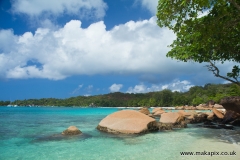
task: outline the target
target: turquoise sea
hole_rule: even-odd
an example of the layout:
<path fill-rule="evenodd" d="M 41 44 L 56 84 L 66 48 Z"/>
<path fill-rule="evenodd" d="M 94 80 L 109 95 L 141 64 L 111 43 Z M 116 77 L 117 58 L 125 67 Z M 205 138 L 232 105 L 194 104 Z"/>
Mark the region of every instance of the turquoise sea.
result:
<path fill-rule="evenodd" d="M 105 116 L 119 110 L 116 108 L 68 108 L 64 107 L 54 108 L 49 108 L 45 107 L 39 108 L 15 107 L 17 108 L 5 107 L 0 107 L 0 160 L 89 160 L 157 160 L 197 159 L 224 159 L 240 159 L 240 129 L 236 128 L 235 130 L 215 129 L 200 128 L 195 125 L 188 125 L 188 128 L 169 131 L 156 132 L 143 135 L 114 135 L 97 131 L 96 126 Z M 182 156 L 180 152 L 205 152 L 224 152 L 228 153 L 233 151 L 236 152 L 236 156 L 218 155 L 211 156 L 205 155 Z M 71 125 L 77 126 L 84 134 L 80 136 L 64 137 L 60 133 Z"/>

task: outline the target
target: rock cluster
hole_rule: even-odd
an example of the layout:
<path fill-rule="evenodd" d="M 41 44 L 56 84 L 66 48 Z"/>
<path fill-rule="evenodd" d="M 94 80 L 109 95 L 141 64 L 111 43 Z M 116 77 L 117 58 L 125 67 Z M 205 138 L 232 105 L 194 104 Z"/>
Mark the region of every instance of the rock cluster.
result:
<path fill-rule="evenodd" d="M 200 104 L 197 106 L 196 107 L 192 106 L 177 106 L 176 105 L 175 110 L 211 110 L 212 108 L 223 109 L 224 109 L 222 105 L 209 103 L 210 104 Z"/>
<path fill-rule="evenodd" d="M 130 110 L 125 110 L 119 111 L 109 115 L 101 121 L 97 127 L 101 131 L 113 133 L 134 134 L 145 133 L 150 131 L 163 130 L 171 130 L 177 128 L 186 128 L 188 123 L 193 123 L 191 124 L 199 123 L 199 127 L 213 128 L 216 129 L 222 128 L 229 129 L 233 129 L 233 125 L 240 125 L 240 97 L 233 97 L 231 98 L 226 98 L 221 101 L 221 105 L 210 102 L 206 105 L 202 104 L 196 107 L 190 106 L 185 106 L 175 107 L 180 111 L 174 112 L 167 112 L 159 107 L 153 109 L 151 113 L 148 108 L 142 108 L 138 111 Z M 196 111 L 201 109 L 202 110 L 212 110 L 202 112 Z M 155 120 L 159 118 L 159 121 Z"/>
<path fill-rule="evenodd" d="M 196 107 L 192 106 L 177 106 L 176 105 L 175 110 L 196 110 Z"/>

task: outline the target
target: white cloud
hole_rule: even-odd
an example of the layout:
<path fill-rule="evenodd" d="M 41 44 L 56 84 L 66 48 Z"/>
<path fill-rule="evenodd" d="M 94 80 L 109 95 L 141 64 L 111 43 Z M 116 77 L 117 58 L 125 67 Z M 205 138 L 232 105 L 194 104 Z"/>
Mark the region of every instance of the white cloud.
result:
<path fill-rule="evenodd" d="M 204 64 L 179 62 L 166 58 L 166 54 L 170 49 L 166 47 L 175 39 L 175 35 L 169 30 L 165 28 L 159 28 L 156 23 L 156 16 L 150 19 L 136 22 L 132 21 L 116 26 L 107 32 L 106 27 L 102 21 L 92 24 L 87 28 L 81 28 L 81 22 L 78 20 L 73 20 L 69 22 L 63 27 L 58 29 L 38 28 L 35 33 L 27 32 L 22 35 L 14 35 L 13 30 L 0 30 L 0 63 L 0 74 L 1 78 L 44 78 L 56 80 L 63 79 L 70 76 L 76 75 L 115 74 L 142 74 L 146 75 L 157 74 L 163 78 L 168 76 L 167 80 L 177 79 L 180 76 L 189 76 L 196 79 L 194 81 L 209 82 L 209 80 L 217 80 L 207 70 L 207 68 L 203 68 Z M 225 63 L 220 69 L 221 71 L 230 71 L 231 63 Z"/>
<path fill-rule="evenodd" d="M 116 92 L 120 91 L 120 89 L 124 86 L 121 84 L 117 84 L 115 83 L 109 87 L 110 92 Z"/>
<path fill-rule="evenodd" d="M 84 89 L 89 93 L 92 92 L 93 88 L 93 85 L 89 85 Z M 90 94 L 86 94 L 88 95 Z"/>
<path fill-rule="evenodd" d="M 181 81 L 177 79 L 175 80 L 168 84 L 164 84 L 152 85 L 149 87 L 143 84 L 140 84 L 133 87 L 129 87 L 127 91 L 127 93 L 143 93 L 159 91 L 166 89 L 169 89 L 173 91 L 177 91 L 181 92 L 188 91 L 191 87 L 195 86 L 191 84 L 192 83 L 186 80 Z"/>
<path fill-rule="evenodd" d="M 45 1 L 47 0 L 16 0 L 12 1 L 12 11 L 15 13 L 20 13 L 28 15 L 32 17 L 44 16 L 48 16 L 49 17 L 53 15 L 56 16 L 61 16 L 61 14 L 77 15 L 81 17 L 88 17 L 103 18 L 105 15 L 105 11 L 107 7 L 106 2 L 105 4 L 103 0 L 54 0 Z"/>
<path fill-rule="evenodd" d="M 143 84 L 139 84 L 141 85 L 137 85 L 133 87 L 129 87 L 127 91 L 127 93 L 144 93 L 149 92 L 150 88 L 148 88 Z"/>
<path fill-rule="evenodd" d="M 195 86 L 191 84 L 192 83 L 186 80 L 181 81 L 176 79 L 176 81 L 175 79 L 172 83 L 168 84 L 162 86 L 162 89 L 169 89 L 173 91 L 180 91 L 178 92 L 183 91 L 188 91 L 191 87 Z"/>
<path fill-rule="evenodd" d="M 74 91 L 70 94 L 76 94 L 83 86 L 83 84 L 79 85 L 78 86 L 78 87 L 74 89 Z"/>
<path fill-rule="evenodd" d="M 142 6 L 147 9 L 153 14 L 151 15 L 156 15 L 157 10 L 158 0 L 135 0 L 135 2 L 141 3 Z"/>

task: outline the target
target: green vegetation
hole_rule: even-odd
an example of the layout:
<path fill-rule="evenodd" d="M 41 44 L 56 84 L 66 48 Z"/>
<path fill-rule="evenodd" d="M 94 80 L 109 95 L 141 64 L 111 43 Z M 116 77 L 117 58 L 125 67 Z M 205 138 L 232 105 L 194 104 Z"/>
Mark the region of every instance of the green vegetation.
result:
<path fill-rule="evenodd" d="M 240 74 L 240 66 L 234 65 L 231 72 L 224 76 L 220 74 L 220 71 L 215 64 L 218 62 L 232 61 L 238 63 L 240 62 L 240 0 L 177 0 L 173 1 L 165 0 L 159 0 L 158 5 L 157 18 L 158 18 L 157 22 L 160 27 L 167 27 L 175 32 L 177 37 L 170 46 L 171 50 L 167 54 L 167 56 L 184 62 L 191 61 L 200 62 L 198 63 L 206 62 L 208 63 L 207 67 L 215 76 L 227 80 L 240 86 L 239 78 Z"/>
<path fill-rule="evenodd" d="M 0 101 L 0 106 L 6 106 L 10 104 L 10 101 Z"/>
<path fill-rule="evenodd" d="M 68 107 L 77 106 L 88 106 L 93 107 L 97 106 L 112 107 L 134 107 L 145 106 L 149 107 L 163 106 L 167 107 L 169 106 L 192 105 L 198 105 L 202 103 L 206 103 L 211 100 L 215 101 L 217 104 L 220 100 L 220 99 L 226 96 L 240 96 L 240 87 L 235 84 L 206 84 L 204 87 L 200 86 L 195 86 L 190 88 L 188 92 L 180 92 L 168 90 L 164 90 L 157 92 L 144 93 L 135 94 L 123 93 L 117 92 L 103 95 L 89 96 L 90 97 L 83 96 L 73 97 L 65 99 L 46 98 L 40 99 L 17 100 L 11 103 L 12 105 L 25 106 L 31 105 L 40 106 L 70 106 Z"/>

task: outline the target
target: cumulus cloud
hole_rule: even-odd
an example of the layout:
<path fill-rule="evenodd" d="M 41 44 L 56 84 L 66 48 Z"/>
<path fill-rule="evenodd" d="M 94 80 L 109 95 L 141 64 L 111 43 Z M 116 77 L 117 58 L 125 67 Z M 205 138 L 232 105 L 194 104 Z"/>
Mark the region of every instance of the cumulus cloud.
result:
<path fill-rule="evenodd" d="M 12 1 L 12 10 L 14 13 L 18 13 L 25 14 L 31 17 L 48 16 L 61 16 L 61 14 L 77 15 L 81 17 L 88 17 L 103 18 L 105 15 L 105 11 L 107 7 L 106 3 L 102 0 L 52 0 L 48 1 L 44 0 L 16 0 Z"/>
<path fill-rule="evenodd" d="M 181 81 L 177 79 L 175 79 L 175 80 L 168 84 L 161 84 L 148 86 L 144 84 L 135 85 L 134 87 L 129 87 L 127 91 L 127 93 L 143 93 L 159 91 L 166 89 L 170 89 L 169 90 L 182 92 L 187 91 L 192 87 L 195 85 L 190 84 L 192 83 L 186 80 Z"/>
<path fill-rule="evenodd" d="M 129 87 L 127 91 L 127 93 L 145 93 L 150 91 L 150 88 L 149 88 L 143 84 L 138 84 L 140 85 L 136 85 L 133 87 Z"/>
<path fill-rule="evenodd" d="M 152 14 L 152 15 L 156 15 L 157 10 L 158 0 L 135 0 L 135 2 L 140 3 L 142 6 L 143 7 L 150 11 Z"/>
<path fill-rule="evenodd" d="M 121 84 L 117 84 L 115 83 L 109 87 L 110 92 L 116 92 L 120 91 L 120 89 L 124 86 Z"/>
<path fill-rule="evenodd" d="M 175 39 L 175 35 L 171 31 L 166 28 L 159 28 L 156 23 L 156 17 L 153 17 L 148 20 L 136 21 L 132 21 L 116 26 L 110 30 L 106 30 L 106 27 L 103 21 L 91 24 L 88 28 L 82 28 L 80 20 L 70 20 L 66 25 L 61 28 L 56 29 L 46 28 L 39 28 L 33 33 L 27 32 L 22 35 L 14 35 L 13 30 L 0 30 L 0 63 L 0 78 L 44 78 L 56 80 L 63 79 L 70 76 L 77 75 L 113 74 L 124 74 L 161 75 L 160 80 L 170 76 L 167 80 L 171 79 L 175 79 L 181 76 L 195 77 L 195 81 L 207 81 L 215 78 L 204 68 L 204 64 L 179 62 L 165 57 L 170 48 L 166 47 Z M 229 63 L 225 63 L 222 67 L 222 71 L 229 69 Z M 148 81 L 155 81 L 154 76 Z M 146 76 L 142 78 L 147 80 Z"/>

